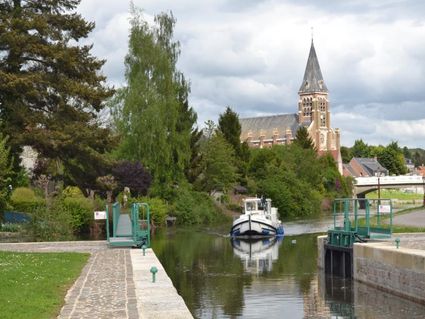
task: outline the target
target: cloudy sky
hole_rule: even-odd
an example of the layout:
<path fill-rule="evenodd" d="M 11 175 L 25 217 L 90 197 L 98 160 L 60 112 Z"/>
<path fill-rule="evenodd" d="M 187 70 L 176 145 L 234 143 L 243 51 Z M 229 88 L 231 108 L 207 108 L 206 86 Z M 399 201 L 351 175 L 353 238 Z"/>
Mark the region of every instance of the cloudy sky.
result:
<path fill-rule="evenodd" d="M 176 18 L 175 38 L 181 43 L 180 69 L 191 82 L 190 102 L 198 114 L 200 126 L 209 118 L 215 122 L 228 104 L 242 117 L 283 113 L 293 113 L 297 112 L 298 90 L 302 80 L 311 42 L 311 27 L 314 28 L 314 43 L 326 85 L 330 91 L 331 113 L 331 126 L 341 128 L 342 145 L 351 146 L 356 138 L 371 144 L 387 144 L 394 139 L 402 146 L 425 148 L 425 1 L 395 0 L 292 0 L 134 0 L 135 5 L 143 9 L 147 21 L 152 21 L 154 14 L 171 10 Z M 125 85 L 123 60 L 128 48 L 129 16 L 129 2 L 121 0 L 82 0 L 78 10 L 85 18 L 96 23 L 96 28 L 89 39 L 94 45 L 93 54 L 108 61 L 102 71 L 107 75 L 109 83 L 117 87 Z"/>

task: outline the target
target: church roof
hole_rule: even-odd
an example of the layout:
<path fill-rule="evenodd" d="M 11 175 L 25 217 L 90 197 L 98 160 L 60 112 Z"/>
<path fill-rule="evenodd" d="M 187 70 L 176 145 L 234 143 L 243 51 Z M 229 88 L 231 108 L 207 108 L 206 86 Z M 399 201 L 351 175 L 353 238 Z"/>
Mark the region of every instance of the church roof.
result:
<path fill-rule="evenodd" d="M 304 75 L 303 81 L 299 90 L 299 94 L 300 93 L 329 92 L 324 82 L 320 67 L 317 56 L 315 50 L 313 41 L 312 41 L 307 63 Z"/>
<path fill-rule="evenodd" d="M 287 129 L 290 129 L 294 138 L 296 133 L 300 125 L 298 122 L 298 118 L 297 114 L 282 114 L 278 115 L 266 116 L 247 118 L 240 118 L 241 130 L 241 138 L 245 140 L 250 132 L 253 139 L 259 138 L 260 134 L 264 134 L 265 138 L 271 138 L 274 134 L 275 130 L 277 130 L 279 137 L 284 136 Z"/>

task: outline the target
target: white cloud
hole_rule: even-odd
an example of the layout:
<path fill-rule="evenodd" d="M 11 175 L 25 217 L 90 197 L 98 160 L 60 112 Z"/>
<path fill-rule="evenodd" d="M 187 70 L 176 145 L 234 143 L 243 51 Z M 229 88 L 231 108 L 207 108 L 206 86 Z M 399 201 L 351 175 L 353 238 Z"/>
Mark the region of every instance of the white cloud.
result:
<path fill-rule="evenodd" d="M 302 79 L 310 44 L 310 27 L 314 26 L 314 40 L 323 75 L 329 89 L 333 115 L 333 127 L 340 127 L 343 145 L 351 146 L 354 139 L 363 138 L 366 142 L 387 144 L 392 140 L 398 140 L 401 145 L 425 147 L 425 139 L 418 139 L 425 131 L 423 125 L 425 117 L 425 58 L 425 28 L 422 15 L 425 10 L 425 2 L 407 0 L 401 1 L 385 0 L 377 2 L 366 0 L 346 0 L 291 1 L 271 0 L 262 1 L 208 0 L 203 1 L 189 0 L 175 1 L 167 0 L 136 0 L 135 5 L 142 7 L 149 18 L 160 12 L 172 10 L 177 19 L 176 38 L 181 42 L 182 50 L 179 66 L 192 84 L 191 103 L 197 111 L 200 125 L 207 119 L 216 120 L 229 104 L 242 116 L 276 113 L 296 112 L 298 99 L 297 92 Z M 94 43 L 94 54 L 107 60 L 104 70 L 111 84 L 120 85 L 124 82 L 124 57 L 127 51 L 129 3 L 121 1 L 83 0 L 78 10 L 88 19 L 96 22 L 96 28 L 88 40 Z"/>

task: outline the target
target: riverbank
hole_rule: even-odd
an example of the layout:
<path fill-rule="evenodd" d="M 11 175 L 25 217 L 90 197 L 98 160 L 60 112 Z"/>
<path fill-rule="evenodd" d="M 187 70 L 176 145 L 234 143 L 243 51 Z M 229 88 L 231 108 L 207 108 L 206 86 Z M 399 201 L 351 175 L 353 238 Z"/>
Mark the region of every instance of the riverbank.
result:
<path fill-rule="evenodd" d="M 7 243 L 0 243 L 0 250 L 5 251 L 36 252 L 77 252 L 90 253 L 90 257 L 79 277 L 67 293 L 64 304 L 58 318 L 62 319 L 87 318 L 125 318 L 129 319 L 146 318 L 169 318 L 170 310 L 174 318 L 192 318 L 192 317 L 183 300 L 178 294 L 163 267 L 151 249 L 146 250 L 146 256 L 142 256 L 141 250 L 123 248 L 117 249 L 108 248 L 106 241 L 80 241 L 78 242 Z M 154 265 L 158 270 L 155 284 L 151 283 L 152 277 L 149 269 Z"/>

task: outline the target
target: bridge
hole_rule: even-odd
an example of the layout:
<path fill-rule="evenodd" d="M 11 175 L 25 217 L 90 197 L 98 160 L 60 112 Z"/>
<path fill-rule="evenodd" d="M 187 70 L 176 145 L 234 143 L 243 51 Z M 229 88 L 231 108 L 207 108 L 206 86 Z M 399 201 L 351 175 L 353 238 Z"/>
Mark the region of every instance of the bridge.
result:
<path fill-rule="evenodd" d="M 359 197 L 358 195 L 363 195 L 370 192 L 374 191 L 378 189 L 398 188 L 402 188 L 414 186 L 421 186 L 425 188 L 425 177 L 418 175 L 409 176 L 407 175 L 400 175 L 400 176 L 364 177 L 356 177 L 354 183 L 354 193 Z"/>

